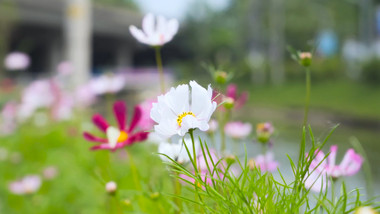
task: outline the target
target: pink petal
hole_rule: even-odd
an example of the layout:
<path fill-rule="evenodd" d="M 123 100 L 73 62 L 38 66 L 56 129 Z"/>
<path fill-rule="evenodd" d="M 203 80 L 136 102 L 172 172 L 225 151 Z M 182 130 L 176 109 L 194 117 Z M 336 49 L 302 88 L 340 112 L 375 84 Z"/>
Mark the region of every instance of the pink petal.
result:
<path fill-rule="evenodd" d="M 84 138 L 89 141 L 95 142 L 106 143 L 108 142 L 107 139 L 105 139 L 98 137 L 94 136 L 91 134 L 87 132 L 84 132 L 83 135 Z"/>
<path fill-rule="evenodd" d="M 139 142 L 144 141 L 148 138 L 149 132 L 139 132 L 135 134 L 128 138 L 127 143 L 129 145 L 133 144 L 135 142 Z"/>
<path fill-rule="evenodd" d="M 118 102 L 115 102 L 113 107 L 114 113 L 115 116 L 119 125 L 120 130 L 125 130 L 126 128 L 126 124 L 127 116 L 126 111 L 127 113 L 127 108 L 124 102 L 120 101 L 116 101 Z"/>
<path fill-rule="evenodd" d="M 94 124 L 101 130 L 104 132 L 106 132 L 106 131 L 109 126 L 106 120 L 99 114 L 95 114 L 92 119 Z"/>
<path fill-rule="evenodd" d="M 328 162 L 328 166 L 330 169 L 334 168 L 335 164 L 336 155 L 338 147 L 336 146 L 338 145 L 332 145 L 330 148 L 330 153 L 328 157 L 327 158 Z"/>
<path fill-rule="evenodd" d="M 102 143 L 104 144 L 101 144 L 91 147 L 91 150 L 110 150 L 114 151 L 120 148 L 122 148 L 127 145 L 124 143 L 117 143 L 115 147 L 113 148 L 109 145 L 111 144 L 106 143 Z"/>
<path fill-rule="evenodd" d="M 236 100 L 237 96 L 237 86 L 234 84 L 230 84 L 229 86 L 228 84 L 227 90 L 227 94 L 226 92 L 227 97 L 229 97 L 235 100 Z"/>
<path fill-rule="evenodd" d="M 347 175 L 350 176 L 355 174 L 360 170 L 363 160 L 361 156 L 355 153 L 356 152 L 352 149 L 349 149 L 346 153 L 340 165 L 339 164 L 340 170 L 341 170 L 343 175 Z"/>
<path fill-rule="evenodd" d="M 140 106 L 135 106 L 134 113 L 130 126 L 128 130 L 128 132 L 132 132 L 136 126 L 139 122 L 141 117 L 142 117 L 142 110 Z"/>
<path fill-rule="evenodd" d="M 248 92 L 245 91 L 245 93 L 244 91 L 236 101 L 236 104 L 235 105 L 237 109 L 242 107 L 246 102 L 248 99 Z"/>

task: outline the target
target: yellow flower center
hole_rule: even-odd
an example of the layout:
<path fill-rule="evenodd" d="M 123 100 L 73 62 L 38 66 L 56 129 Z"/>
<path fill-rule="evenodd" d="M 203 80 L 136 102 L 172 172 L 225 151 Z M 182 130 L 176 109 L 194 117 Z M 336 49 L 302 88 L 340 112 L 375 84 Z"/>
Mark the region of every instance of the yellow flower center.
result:
<path fill-rule="evenodd" d="M 179 127 L 180 126 L 181 128 L 183 118 L 189 115 L 193 116 L 194 117 L 195 117 L 194 113 L 190 111 L 188 112 L 183 112 L 183 113 L 178 115 L 177 119 L 177 123 Z"/>
<path fill-rule="evenodd" d="M 128 138 L 128 134 L 124 131 L 120 131 L 120 134 L 117 140 L 118 143 L 126 141 Z"/>

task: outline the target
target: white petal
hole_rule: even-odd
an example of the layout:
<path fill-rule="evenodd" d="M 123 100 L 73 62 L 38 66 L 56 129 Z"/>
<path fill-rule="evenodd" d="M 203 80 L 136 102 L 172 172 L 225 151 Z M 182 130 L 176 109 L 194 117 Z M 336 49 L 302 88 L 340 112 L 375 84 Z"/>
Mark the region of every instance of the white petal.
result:
<path fill-rule="evenodd" d="M 178 31 L 179 25 L 178 21 L 174 19 L 173 19 L 168 22 L 167 21 L 166 30 L 164 33 L 165 37 L 165 42 L 168 42 L 172 40 L 172 39 Z"/>
<path fill-rule="evenodd" d="M 150 14 L 145 15 L 143 19 L 142 26 L 142 28 L 146 35 L 149 37 L 154 34 L 155 30 L 154 28 L 155 24 L 155 19 L 154 15 L 149 13 Z"/>
<path fill-rule="evenodd" d="M 183 85 L 179 85 L 176 89 L 172 88 L 165 96 L 167 104 L 173 111 L 177 116 L 185 111 L 189 111 L 189 89 L 188 85 L 184 84 Z"/>
<path fill-rule="evenodd" d="M 142 43 L 147 44 L 148 41 L 146 35 L 140 30 L 134 26 L 130 26 L 129 29 L 129 30 L 133 37 L 137 39 L 138 41 Z"/>
<path fill-rule="evenodd" d="M 199 84 L 194 81 L 190 81 L 190 85 L 192 88 L 192 95 L 191 106 L 191 110 L 194 114 L 198 116 L 203 110 L 211 108 L 208 106 L 211 104 L 211 100 L 208 98 L 208 94 L 205 88 L 201 87 Z"/>
<path fill-rule="evenodd" d="M 197 119 L 194 116 L 190 115 L 186 115 L 182 120 L 181 127 L 178 133 L 180 136 L 184 136 L 188 131 L 190 129 L 195 128 L 199 128 L 199 123 Z"/>
<path fill-rule="evenodd" d="M 111 148 L 114 148 L 116 146 L 118 139 L 120 135 L 120 130 L 114 127 L 111 127 L 111 126 L 107 128 L 106 133 L 108 141 L 109 144 Z"/>
<path fill-rule="evenodd" d="M 160 124 L 154 126 L 154 129 L 156 133 L 160 136 L 165 139 L 169 138 L 174 135 L 175 135 L 177 131 L 177 127 L 175 119 L 174 120 L 170 120 L 167 119 L 163 120 L 159 123 Z"/>
<path fill-rule="evenodd" d="M 157 23 L 156 32 L 162 34 L 164 34 L 167 30 L 167 22 L 165 18 L 166 17 L 160 16 L 158 16 L 157 19 Z"/>

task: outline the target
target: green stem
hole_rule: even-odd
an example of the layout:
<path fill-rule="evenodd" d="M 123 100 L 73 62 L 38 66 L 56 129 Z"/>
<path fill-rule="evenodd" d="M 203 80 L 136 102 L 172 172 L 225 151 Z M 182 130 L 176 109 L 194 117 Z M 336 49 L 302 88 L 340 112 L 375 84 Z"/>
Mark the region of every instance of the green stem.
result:
<path fill-rule="evenodd" d="M 195 177 L 200 179 L 202 180 L 201 176 L 199 174 L 197 162 L 197 158 L 195 146 L 194 136 L 193 131 L 194 133 L 194 129 L 190 129 L 188 132 L 191 138 L 192 142 L 192 147 L 194 166 L 194 171 Z M 203 205 L 203 200 L 200 194 L 199 193 L 198 187 L 198 183 L 196 179 L 195 178 L 194 185 L 194 189 L 195 187 L 196 194 Z M 201 209 L 200 207 L 200 211 L 202 211 Z M 205 161 L 207 161 L 206 158 Z M 207 157 L 202 157 L 205 158 Z"/>
<path fill-rule="evenodd" d="M 189 132 L 190 138 L 191 136 L 192 143 L 192 147 L 193 157 L 195 169 L 194 168 L 196 178 L 198 176 L 198 172 L 197 159 L 195 145 L 194 137 L 193 133 L 194 129 L 190 129 Z"/>
<path fill-rule="evenodd" d="M 141 191 L 142 189 L 139 180 L 139 175 L 135 164 L 134 161 L 133 156 L 131 151 L 130 153 L 130 148 L 126 147 L 128 148 L 126 149 L 130 164 L 131 171 L 135 186 L 135 189 L 136 187 L 137 191 Z M 139 195 L 138 197 L 138 201 L 140 208 L 140 209 L 144 209 L 144 204 Z"/>
<path fill-rule="evenodd" d="M 305 108 L 304 117 L 303 126 L 305 126 L 307 125 L 308 117 L 309 108 L 310 100 L 310 95 L 311 81 L 311 77 L 309 68 L 306 68 L 306 93 L 305 104 Z"/>
<path fill-rule="evenodd" d="M 221 130 L 221 150 L 222 154 L 224 154 L 226 149 L 226 138 L 224 128 L 225 130 L 225 126 L 230 116 L 230 110 L 227 109 L 225 114 L 224 115 L 221 111 L 220 116 L 219 123 L 221 127 L 220 132 Z"/>
<path fill-rule="evenodd" d="M 176 195 L 181 195 L 181 185 L 179 181 L 180 180 L 175 177 L 173 177 L 174 193 Z M 180 200 L 177 198 L 175 198 L 175 204 L 176 204 L 178 208 L 178 212 L 176 213 L 180 213 L 182 212 L 182 208 Z"/>
<path fill-rule="evenodd" d="M 129 150 L 129 148 L 127 148 L 127 154 L 129 158 L 130 165 L 131 171 L 135 185 L 135 186 L 137 190 L 141 190 L 140 184 L 139 182 L 139 178 L 137 169 L 135 164 L 134 161 L 132 154 Z"/>
<path fill-rule="evenodd" d="M 160 51 L 160 46 L 156 46 L 158 47 L 155 47 L 155 55 L 156 59 L 157 67 L 159 74 L 161 90 L 161 93 L 165 94 L 165 85 L 164 74 L 163 70 L 162 59 Z"/>

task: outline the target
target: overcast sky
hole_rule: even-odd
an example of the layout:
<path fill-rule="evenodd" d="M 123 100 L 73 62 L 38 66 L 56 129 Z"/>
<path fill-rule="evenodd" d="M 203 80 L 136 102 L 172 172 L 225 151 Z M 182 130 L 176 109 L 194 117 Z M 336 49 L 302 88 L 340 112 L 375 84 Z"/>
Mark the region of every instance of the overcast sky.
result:
<path fill-rule="evenodd" d="M 151 12 L 152 13 L 157 14 L 161 14 L 169 18 L 175 18 L 179 19 L 183 18 L 189 7 L 193 2 L 198 1 L 204 1 L 209 3 L 209 5 L 216 9 L 221 9 L 225 7 L 228 3 L 229 0 L 135 0 L 135 1 L 140 7 L 143 11 L 145 13 Z"/>

